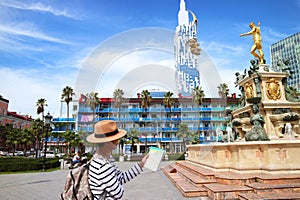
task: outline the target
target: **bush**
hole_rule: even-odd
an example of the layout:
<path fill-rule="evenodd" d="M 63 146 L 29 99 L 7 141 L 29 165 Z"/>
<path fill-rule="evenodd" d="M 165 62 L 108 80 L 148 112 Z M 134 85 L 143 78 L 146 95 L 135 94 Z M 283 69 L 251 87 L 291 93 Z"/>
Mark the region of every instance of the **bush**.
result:
<path fill-rule="evenodd" d="M 0 160 L 0 172 L 8 172 L 25 171 L 29 171 L 36 170 L 47 169 L 56 168 L 60 166 L 60 162 L 59 162 L 58 158 L 47 158 L 45 163 L 43 157 L 41 158 L 35 159 L 31 158 L 17 157 L 1 157 Z M 44 169 L 44 164 L 45 164 L 45 168 Z"/>

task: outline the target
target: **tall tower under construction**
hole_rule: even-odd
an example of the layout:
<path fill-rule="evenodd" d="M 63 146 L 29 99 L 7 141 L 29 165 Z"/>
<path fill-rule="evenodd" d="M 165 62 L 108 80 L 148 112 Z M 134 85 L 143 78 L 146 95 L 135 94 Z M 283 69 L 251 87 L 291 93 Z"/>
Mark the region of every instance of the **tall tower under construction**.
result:
<path fill-rule="evenodd" d="M 180 0 L 180 8 L 178 14 L 178 25 L 176 28 L 174 40 L 174 49 L 176 73 L 176 83 L 179 97 L 186 97 L 191 96 L 194 88 L 200 85 L 200 77 L 198 69 L 197 70 L 199 60 L 200 50 L 199 44 L 197 42 L 197 19 L 195 15 L 192 11 L 186 9 L 185 0 Z M 189 19 L 189 16 L 191 16 L 192 20 Z"/>

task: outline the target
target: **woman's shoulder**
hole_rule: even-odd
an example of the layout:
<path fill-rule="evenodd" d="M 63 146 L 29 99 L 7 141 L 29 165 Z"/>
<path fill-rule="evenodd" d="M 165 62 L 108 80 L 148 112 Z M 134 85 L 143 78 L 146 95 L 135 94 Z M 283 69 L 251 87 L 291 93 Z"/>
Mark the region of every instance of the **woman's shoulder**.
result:
<path fill-rule="evenodd" d="M 98 155 L 94 155 L 90 163 L 91 165 L 95 164 L 106 165 L 104 164 L 109 164 L 110 162 L 106 159 L 103 157 Z"/>

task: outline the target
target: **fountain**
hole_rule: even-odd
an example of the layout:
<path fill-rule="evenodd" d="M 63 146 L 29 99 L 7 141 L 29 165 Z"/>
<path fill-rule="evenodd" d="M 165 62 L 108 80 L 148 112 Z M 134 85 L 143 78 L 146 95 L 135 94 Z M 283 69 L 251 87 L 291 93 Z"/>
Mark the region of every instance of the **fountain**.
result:
<path fill-rule="evenodd" d="M 219 138 L 222 134 L 221 128 L 219 127 L 217 127 L 216 130 L 216 142 L 220 141 L 219 140 Z"/>
<path fill-rule="evenodd" d="M 249 72 L 245 70 L 243 75 L 236 73 L 237 77 L 236 84 L 241 90 L 242 96 L 241 103 L 241 107 L 232 111 L 232 122 L 233 128 L 238 134 L 238 139 L 233 142 L 221 143 L 192 145 L 188 146 L 188 155 L 187 160 L 201 165 L 216 171 L 235 171 L 241 173 L 261 172 L 272 173 L 300 173 L 300 159 L 295 159 L 300 151 L 300 140 L 298 140 L 299 124 L 300 102 L 295 100 L 289 102 L 286 98 L 288 90 L 286 90 L 286 80 L 289 75 L 286 71 L 280 72 L 275 72 L 270 70 L 268 65 L 264 64 L 257 64 L 256 60 L 251 60 L 251 64 Z M 230 141 L 229 133 L 226 141 Z M 197 153 L 200 151 L 206 152 L 205 154 Z M 212 149 L 209 153 L 205 148 Z M 284 134 L 284 127 L 288 132 Z M 228 128 L 227 132 L 230 132 Z"/>
<path fill-rule="evenodd" d="M 292 125 L 290 123 L 286 123 L 285 128 L 285 134 L 291 139 L 293 139 L 294 138 L 292 129 Z"/>
<path fill-rule="evenodd" d="M 199 179 L 193 180 L 194 175 L 185 175 L 191 177 L 188 181 L 181 184 L 176 182 L 180 178 L 169 172 L 174 168 L 186 173 L 180 168 L 184 167 L 189 169 L 187 173 L 193 170 L 207 179 L 216 178 L 217 183 L 211 183 L 203 184 L 208 192 L 208 196 L 214 199 L 239 199 L 241 194 L 250 191 L 249 198 L 243 198 L 241 199 L 264 199 L 264 195 L 268 199 L 273 199 L 267 194 L 259 194 L 254 192 L 260 188 L 252 182 L 261 182 L 257 184 L 264 184 L 264 180 L 269 183 L 273 180 L 277 183 L 287 183 L 287 185 L 279 185 L 283 188 L 286 187 L 291 189 L 290 192 L 284 191 L 281 193 L 276 193 L 276 197 L 282 199 L 286 199 L 293 193 L 299 192 L 290 188 L 296 187 L 300 189 L 300 160 L 298 156 L 300 152 L 300 141 L 298 135 L 300 132 L 299 118 L 300 110 L 300 99 L 293 96 L 291 88 L 287 86 L 287 80 L 291 74 L 287 61 L 280 63 L 281 71 L 277 72 L 270 70 L 263 57 L 263 53 L 257 54 L 251 51 L 258 59 L 250 61 L 250 67 L 242 73 L 237 72 L 235 84 L 241 90 L 240 107 L 230 112 L 231 118 L 230 126 L 227 127 L 227 135 L 222 142 L 203 144 L 188 145 L 188 155 L 185 162 L 173 164 L 166 168 L 166 173 L 170 178 L 174 177 L 174 182 L 184 195 L 196 196 L 196 192 L 189 192 L 191 191 L 202 192 L 188 183 L 191 182 L 196 183 Z M 277 186 L 267 184 L 260 187 L 267 188 L 271 191 Z M 238 136 L 234 141 L 231 137 L 232 129 Z M 256 30 L 260 34 L 258 27 L 251 23 L 251 27 Z M 295 199 L 300 199 L 300 193 L 295 194 Z M 243 35 L 248 35 L 255 32 L 251 31 Z M 254 40 L 261 37 L 253 37 Z M 297 185 L 290 185 L 294 183 Z"/>

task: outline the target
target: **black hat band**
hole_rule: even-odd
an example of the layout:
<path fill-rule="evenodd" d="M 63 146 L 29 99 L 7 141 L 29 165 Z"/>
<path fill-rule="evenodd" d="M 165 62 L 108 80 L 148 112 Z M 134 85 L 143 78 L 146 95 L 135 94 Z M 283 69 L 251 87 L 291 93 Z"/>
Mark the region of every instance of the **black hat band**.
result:
<path fill-rule="evenodd" d="M 115 130 L 111 132 L 100 134 L 95 134 L 95 138 L 101 138 L 110 137 L 115 135 L 120 132 L 119 131 L 117 128 L 116 130 Z"/>

